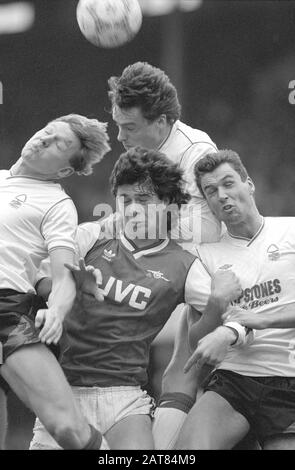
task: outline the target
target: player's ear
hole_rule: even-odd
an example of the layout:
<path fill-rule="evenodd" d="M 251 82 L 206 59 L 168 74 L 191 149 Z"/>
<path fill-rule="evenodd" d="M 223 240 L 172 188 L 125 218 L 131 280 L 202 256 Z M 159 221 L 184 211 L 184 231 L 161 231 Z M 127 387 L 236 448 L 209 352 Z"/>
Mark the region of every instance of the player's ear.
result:
<path fill-rule="evenodd" d="M 247 180 L 249 187 L 250 193 L 252 196 L 255 192 L 255 186 L 251 178 L 249 177 L 248 176 Z"/>
<path fill-rule="evenodd" d="M 159 125 L 164 127 L 165 126 L 167 125 L 167 118 L 166 114 L 161 114 L 157 119 L 157 121 Z"/>
<path fill-rule="evenodd" d="M 67 168 L 60 169 L 58 172 L 58 177 L 61 178 L 65 178 L 72 175 L 75 171 L 72 167 L 65 167 Z"/>

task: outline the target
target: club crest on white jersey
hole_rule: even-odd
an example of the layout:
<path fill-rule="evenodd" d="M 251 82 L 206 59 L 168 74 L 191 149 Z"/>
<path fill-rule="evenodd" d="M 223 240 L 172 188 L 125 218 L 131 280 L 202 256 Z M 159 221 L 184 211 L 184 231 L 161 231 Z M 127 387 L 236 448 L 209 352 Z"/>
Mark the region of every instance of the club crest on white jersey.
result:
<path fill-rule="evenodd" d="M 27 195 L 25 194 L 21 194 L 16 196 L 15 197 L 10 203 L 9 203 L 12 207 L 17 209 L 21 207 L 26 201 L 27 199 Z"/>
<path fill-rule="evenodd" d="M 269 260 L 274 261 L 275 261 L 279 259 L 281 255 L 280 251 L 277 245 L 273 244 L 271 244 L 267 249 L 268 256 Z"/>

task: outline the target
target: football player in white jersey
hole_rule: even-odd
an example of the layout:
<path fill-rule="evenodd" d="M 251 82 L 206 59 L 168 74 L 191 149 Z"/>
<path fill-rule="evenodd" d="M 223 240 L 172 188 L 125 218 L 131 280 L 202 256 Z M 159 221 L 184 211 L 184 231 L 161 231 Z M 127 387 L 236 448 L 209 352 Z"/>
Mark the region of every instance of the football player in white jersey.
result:
<path fill-rule="evenodd" d="M 73 262 L 75 251 L 75 234 L 77 226 L 77 214 L 73 202 L 57 181 L 73 174 L 90 174 L 94 164 L 101 160 L 109 148 L 105 124 L 76 114 L 72 114 L 53 120 L 35 134 L 23 147 L 20 157 L 9 170 L 0 170 L 0 320 L 0 339 L 3 349 L 3 362 L 0 374 L 19 397 L 42 421 L 63 447 L 73 449 L 99 448 L 102 440 L 102 435 L 88 424 L 75 403 L 73 394 L 55 357 L 46 345 L 56 346 L 61 336 L 64 317 L 72 306 L 76 293 L 74 280 L 64 265 L 65 262 Z M 53 277 L 53 289 L 48 301 L 48 310 L 45 303 L 35 292 L 36 274 L 42 260 L 50 255 Z"/>
<path fill-rule="evenodd" d="M 192 198 L 187 205 L 183 205 L 178 225 L 174 228 L 171 235 L 177 241 L 182 243 L 183 248 L 192 246 L 192 241 L 197 242 L 204 241 L 208 242 L 219 240 L 221 224 L 212 213 L 205 199 L 196 185 L 193 171 L 195 163 L 207 154 L 216 150 L 216 146 L 207 134 L 201 130 L 195 129 L 180 121 L 181 109 L 176 89 L 164 71 L 145 62 L 138 62 L 126 67 L 119 77 L 110 77 L 109 82 L 109 95 L 112 105 L 112 117 L 118 128 L 118 139 L 126 149 L 139 145 L 151 149 L 157 149 L 165 154 L 172 162 L 177 163 L 184 172 L 184 176 L 187 183 L 186 188 Z M 185 417 L 188 410 L 194 402 L 197 390 L 195 374 L 193 370 L 184 376 L 182 358 L 177 352 L 164 374 L 160 404 L 156 411 L 154 423 L 154 435 L 156 443 L 156 448 L 164 449 L 173 446 L 170 435 L 175 436 Z M 187 328 L 187 308 L 183 309 L 180 329 Z M 179 317 L 179 310 L 173 315 Z M 184 349 L 186 343 L 181 342 Z"/>
<path fill-rule="evenodd" d="M 204 393 L 191 410 L 180 434 L 176 447 L 184 449 L 231 449 L 251 429 L 255 434 L 263 449 L 295 449 L 295 378 L 294 353 L 295 321 L 294 317 L 295 295 L 295 217 L 263 217 L 258 211 L 254 197 L 254 185 L 237 154 L 228 149 L 207 156 L 195 166 L 196 181 L 217 218 L 225 223 L 227 229 L 219 243 L 201 244 L 197 252 L 210 273 L 221 267 L 229 267 L 240 280 L 243 290 L 238 300 L 233 303 L 234 312 L 227 317 L 227 326 L 239 329 L 240 322 L 250 327 L 257 327 L 252 344 L 239 348 L 231 348 L 228 339 L 221 338 L 219 326 L 200 341 L 200 328 L 202 319 L 191 327 L 189 335 L 191 346 L 196 349 L 186 366 L 187 369 L 196 363 L 199 367 L 206 362 L 216 367 L 204 385 Z M 244 333 L 241 329 L 238 341 L 243 340 Z"/>

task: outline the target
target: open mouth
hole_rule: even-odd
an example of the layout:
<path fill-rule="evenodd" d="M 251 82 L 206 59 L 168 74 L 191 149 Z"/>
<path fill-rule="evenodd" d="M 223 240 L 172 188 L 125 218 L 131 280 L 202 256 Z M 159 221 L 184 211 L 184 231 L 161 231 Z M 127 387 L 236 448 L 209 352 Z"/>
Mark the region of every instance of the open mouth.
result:
<path fill-rule="evenodd" d="M 235 207 L 230 204 L 225 205 L 223 207 L 223 211 L 228 212 L 230 211 Z"/>

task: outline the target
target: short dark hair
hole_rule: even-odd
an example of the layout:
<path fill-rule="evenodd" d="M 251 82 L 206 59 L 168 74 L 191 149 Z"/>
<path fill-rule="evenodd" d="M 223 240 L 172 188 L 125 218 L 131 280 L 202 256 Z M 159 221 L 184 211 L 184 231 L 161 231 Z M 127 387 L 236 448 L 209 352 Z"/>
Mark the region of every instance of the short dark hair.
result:
<path fill-rule="evenodd" d="M 196 163 L 194 168 L 194 172 L 196 183 L 201 193 L 205 196 L 202 187 L 201 182 L 202 178 L 205 174 L 210 173 L 222 164 L 227 162 L 240 176 L 242 181 L 246 181 L 249 175 L 238 154 L 232 150 L 224 149 L 217 152 L 208 154 Z"/>
<path fill-rule="evenodd" d="M 151 185 L 154 191 L 160 200 L 168 199 L 169 204 L 177 204 L 179 208 L 182 204 L 186 204 L 190 198 L 189 194 L 184 189 L 185 182 L 183 178 L 183 173 L 177 164 L 172 163 L 163 153 L 155 150 L 150 150 L 139 147 L 135 147 L 122 154 L 115 164 L 110 179 L 111 186 L 113 194 L 116 196 L 118 187 L 127 184 L 147 184 Z"/>
<path fill-rule="evenodd" d="M 160 115 L 165 114 L 170 125 L 180 118 L 181 110 L 181 106 L 178 100 L 177 91 L 167 75 L 162 70 L 151 65 L 146 62 L 137 62 L 126 67 L 123 71 L 120 77 L 113 76 L 108 81 L 110 89 L 108 94 L 113 106 L 115 105 L 122 109 L 127 109 L 133 107 L 140 107 L 144 118 L 150 121 L 157 119 Z"/>

